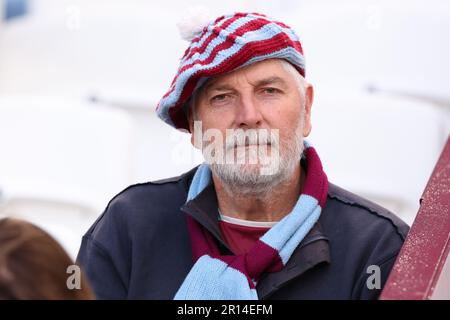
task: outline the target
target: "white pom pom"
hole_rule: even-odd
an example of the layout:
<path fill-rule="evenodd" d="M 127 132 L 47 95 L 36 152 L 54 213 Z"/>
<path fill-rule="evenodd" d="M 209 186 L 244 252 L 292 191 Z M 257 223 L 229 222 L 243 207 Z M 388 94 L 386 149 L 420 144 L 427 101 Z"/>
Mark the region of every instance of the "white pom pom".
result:
<path fill-rule="evenodd" d="M 209 24 L 214 19 L 208 9 L 202 6 L 196 6 L 188 9 L 187 12 L 177 24 L 178 29 L 181 36 L 184 40 L 190 41 L 203 30 L 203 28 Z"/>

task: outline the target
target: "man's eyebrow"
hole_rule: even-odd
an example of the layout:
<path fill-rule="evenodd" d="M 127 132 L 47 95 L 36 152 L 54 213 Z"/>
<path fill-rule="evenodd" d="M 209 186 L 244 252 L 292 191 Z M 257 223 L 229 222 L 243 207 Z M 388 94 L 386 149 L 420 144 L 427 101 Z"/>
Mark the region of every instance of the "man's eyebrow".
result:
<path fill-rule="evenodd" d="M 212 81 L 206 83 L 203 88 L 202 91 L 207 92 L 211 90 L 217 91 L 221 91 L 234 90 L 236 89 L 232 86 L 227 84 L 217 84 L 216 86 L 216 82 Z M 270 77 L 258 80 L 252 85 L 255 87 L 259 87 L 264 86 L 269 84 L 273 84 L 277 83 L 282 85 L 286 85 L 286 82 L 280 77 L 276 76 L 272 76 Z"/>
<path fill-rule="evenodd" d="M 204 91 L 207 92 L 211 90 L 220 91 L 234 90 L 236 89 L 232 86 L 227 84 L 222 84 L 215 85 L 215 83 L 209 83 L 211 84 L 206 84 L 204 88 Z"/>

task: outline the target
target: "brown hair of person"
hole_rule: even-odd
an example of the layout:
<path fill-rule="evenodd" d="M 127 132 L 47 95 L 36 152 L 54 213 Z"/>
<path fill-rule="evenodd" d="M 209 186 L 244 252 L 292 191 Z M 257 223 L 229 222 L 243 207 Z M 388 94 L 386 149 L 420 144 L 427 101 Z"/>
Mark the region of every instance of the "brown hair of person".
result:
<path fill-rule="evenodd" d="M 68 289 L 67 280 L 70 275 L 66 272 L 68 267 L 75 264 L 58 242 L 47 233 L 33 224 L 21 220 L 10 218 L 0 219 L 0 299 L 37 299 L 41 300 L 68 299 L 94 299 L 94 294 L 81 273 L 81 289 Z"/>

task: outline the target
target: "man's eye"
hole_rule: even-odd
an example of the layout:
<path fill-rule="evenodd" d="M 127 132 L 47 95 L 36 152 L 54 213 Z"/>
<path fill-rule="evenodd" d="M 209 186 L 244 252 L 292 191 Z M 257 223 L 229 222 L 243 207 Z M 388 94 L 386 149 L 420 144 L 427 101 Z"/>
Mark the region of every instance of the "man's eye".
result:
<path fill-rule="evenodd" d="M 214 102 L 221 102 L 225 101 L 228 97 L 228 95 L 226 94 L 219 94 L 221 95 L 217 95 L 213 97 L 212 97 L 211 101 Z"/>
<path fill-rule="evenodd" d="M 280 92 L 281 91 L 276 88 L 268 87 L 269 88 L 264 88 L 263 91 L 265 94 L 275 94 Z"/>

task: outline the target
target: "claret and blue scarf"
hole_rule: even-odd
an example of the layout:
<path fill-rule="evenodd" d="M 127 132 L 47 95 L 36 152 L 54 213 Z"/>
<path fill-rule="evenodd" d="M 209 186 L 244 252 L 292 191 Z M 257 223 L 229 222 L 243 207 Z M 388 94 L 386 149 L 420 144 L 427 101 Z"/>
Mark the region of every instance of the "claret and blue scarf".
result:
<path fill-rule="evenodd" d="M 305 142 L 305 149 L 303 154 L 306 159 L 307 169 L 303 190 L 293 210 L 262 236 L 246 255 L 221 255 L 213 236 L 196 221 L 188 215 L 188 227 L 192 245 L 193 256 L 195 263 L 176 294 L 175 299 L 196 299 L 208 300 L 237 299 L 258 300 L 256 285 L 261 275 L 265 272 L 276 272 L 281 270 L 286 264 L 295 249 L 317 221 L 327 198 L 328 182 L 319 158 L 314 148 Z M 207 164 L 202 164 L 198 169 L 195 174 L 188 193 L 187 201 L 196 197 L 211 181 L 211 172 Z"/>

